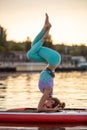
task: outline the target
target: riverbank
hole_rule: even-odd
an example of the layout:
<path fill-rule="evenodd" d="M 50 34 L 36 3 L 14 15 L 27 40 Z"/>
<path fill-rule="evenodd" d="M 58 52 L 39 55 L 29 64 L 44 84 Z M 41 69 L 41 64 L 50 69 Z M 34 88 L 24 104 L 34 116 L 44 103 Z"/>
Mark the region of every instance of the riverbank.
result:
<path fill-rule="evenodd" d="M 34 69 L 34 70 L 21 70 L 21 69 L 18 70 L 17 69 L 16 67 L 11 68 L 11 67 L 2 67 L 2 68 L 0 68 L 0 72 L 40 72 L 41 71 L 41 69 L 39 70 L 38 69 Z M 69 67 L 69 68 L 64 68 L 63 66 L 62 68 L 58 68 L 56 69 L 56 72 L 72 72 L 72 71 L 83 71 L 84 72 L 84 71 L 87 71 L 87 69 L 86 68 L 82 68 L 82 67 Z M 43 70 L 43 69 L 42 70 Z"/>
<path fill-rule="evenodd" d="M 46 63 L 36 62 L 4 62 L 6 63 L 1 63 L 0 66 L 0 72 L 39 72 L 42 71 L 45 67 L 46 69 L 47 64 Z M 75 66 L 77 67 L 69 65 L 67 66 L 60 66 L 62 65 L 58 66 L 58 69 L 57 67 L 56 72 L 64 72 L 79 71 L 87 71 L 87 65 L 83 66 Z"/>

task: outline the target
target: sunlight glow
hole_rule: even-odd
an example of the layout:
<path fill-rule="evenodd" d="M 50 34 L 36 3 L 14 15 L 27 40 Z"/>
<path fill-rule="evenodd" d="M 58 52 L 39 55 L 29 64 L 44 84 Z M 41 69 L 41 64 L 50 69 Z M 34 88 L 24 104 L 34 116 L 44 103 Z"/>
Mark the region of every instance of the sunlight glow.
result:
<path fill-rule="evenodd" d="M 39 0 L 35 1 L 31 0 L 33 1 L 22 0 L 21 4 L 20 5 L 20 0 L 14 0 L 16 1 L 8 0 L 2 0 L 0 4 L 0 25 L 7 29 L 7 40 L 21 41 L 25 41 L 28 36 L 31 40 L 31 42 L 38 33 L 43 26 L 45 17 L 45 12 L 48 12 L 52 26 L 50 33 L 54 42 L 54 44 L 60 43 L 75 44 L 73 43 L 78 44 L 83 43 L 87 44 L 87 1 L 85 0 L 61 0 L 54 0 L 50 1 L 50 7 L 49 4 L 49 0 L 44 0 L 43 4 L 42 1 Z M 39 3 L 39 7 L 38 5 Z"/>

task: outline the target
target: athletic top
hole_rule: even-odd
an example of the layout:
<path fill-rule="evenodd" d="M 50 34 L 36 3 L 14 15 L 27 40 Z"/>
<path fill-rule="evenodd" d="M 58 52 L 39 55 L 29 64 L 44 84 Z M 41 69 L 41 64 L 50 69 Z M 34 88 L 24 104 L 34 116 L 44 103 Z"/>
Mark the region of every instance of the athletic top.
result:
<path fill-rule="evenodd" d="M 45 70 L 44 70 L 41 72 L 38 85 L 41 92 L 43 93 L 44 92 L 44 88 L 49 87 L 52 89 L 52 91 L 51 96 L 53 94 L 53 77 L 55 77 L 51 75 L 49 70 L 47 69 Z"/>

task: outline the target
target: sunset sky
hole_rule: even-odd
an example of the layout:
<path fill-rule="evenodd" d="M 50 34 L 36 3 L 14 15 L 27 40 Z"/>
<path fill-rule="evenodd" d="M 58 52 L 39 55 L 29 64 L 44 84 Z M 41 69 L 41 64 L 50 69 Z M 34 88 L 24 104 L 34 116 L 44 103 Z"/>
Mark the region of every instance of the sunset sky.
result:
<path fill-rule="evenodd" d="M 7 29 L 7 40 L 25 41 L 27 36 L 29 36 L 31 40 L 31 42 L 43 26 L 45 18 L 45 14 L 46 12 L 49 14 L 51 25 L 52 23 L 52 29 L 51 27 L 50 33 L 54 42 L 54 44 L 60 43 L 62 42 L 70 44 L 75 43 L 75 44 L 86 43 L 87 46 L 87 0 L 0 0 L 0 25 L 5 28 Z"/>

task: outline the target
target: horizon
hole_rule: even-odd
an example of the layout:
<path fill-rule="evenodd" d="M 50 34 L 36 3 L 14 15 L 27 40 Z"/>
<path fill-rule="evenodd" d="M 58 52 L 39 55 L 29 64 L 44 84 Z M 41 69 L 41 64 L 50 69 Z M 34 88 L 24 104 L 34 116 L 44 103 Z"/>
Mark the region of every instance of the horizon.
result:
<path fill-rule="evenodd" d="M 82 42 L 80 43 L 66 43 L 62 42 L 54 43 L 53 38 L 52 41 L 53 46 L 54 45 L 58 45 L 71 46 L 81 46 L 82 45 L 87 46 L 87 44 Z M 17 42 L 17 40 L 9 39 L 8 41 L 8 39 L 5 41 L 9 42 L 22 43 L 26 41 L 26 39 L 22 40 L 18 40 Z M 30 40 L 31 44 L 32 42 L 32 41 L 30 37 L 29 36 Z"/>
<path fill-rule="evenodd" d="M 45 13 L 47 12 L 49 16 L 50 22 L 52 23 L 52 27 L 50 31 L 52 38 L 54 44 L 63 43 L 70 45 L 74 44 L 78 44 L 77 45 L 84 43 L 87 47 L 87 1 L 85 0 L 50 0 L 44 0 L 42 3 L 41 0 L 31 0 L 33 1 L 27 0 L 18 0 L 1 0 L 0 3 L 0 17 L 1 17 L 0 21 L 0 25 L 6 29 L 7 29 L 7 40 L 9 41 L 13 40 L 18 42 L 25 41 L 28 36 L 31 40 L 32 41 L 41 29 L 43 26 L 45 18 Z"/>

